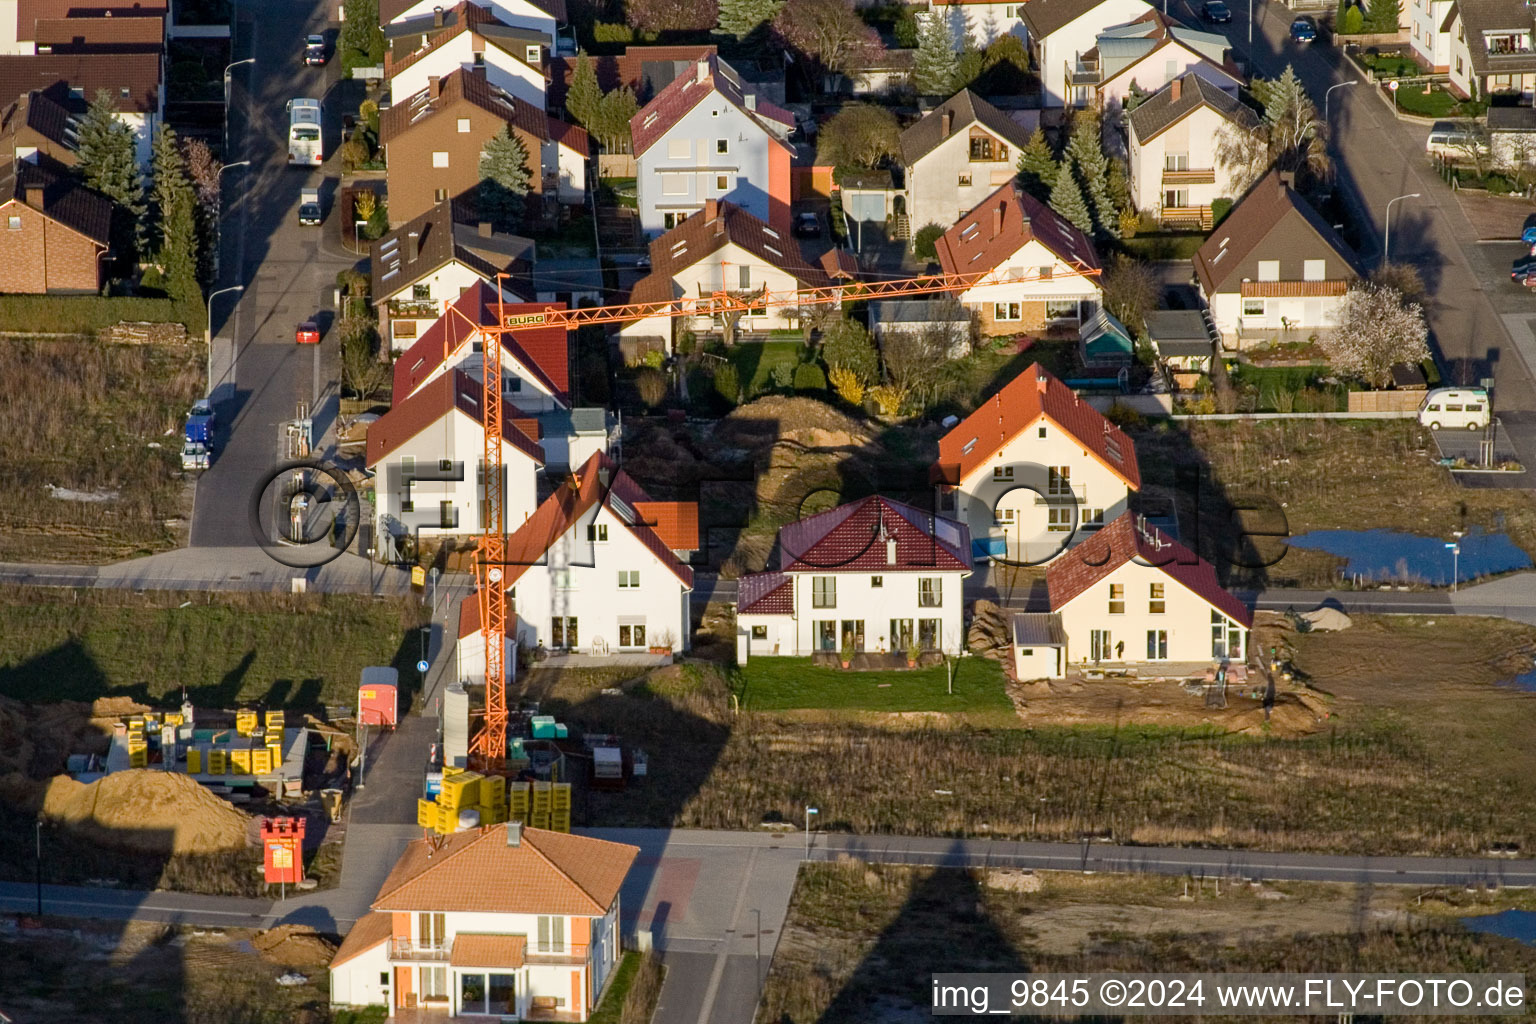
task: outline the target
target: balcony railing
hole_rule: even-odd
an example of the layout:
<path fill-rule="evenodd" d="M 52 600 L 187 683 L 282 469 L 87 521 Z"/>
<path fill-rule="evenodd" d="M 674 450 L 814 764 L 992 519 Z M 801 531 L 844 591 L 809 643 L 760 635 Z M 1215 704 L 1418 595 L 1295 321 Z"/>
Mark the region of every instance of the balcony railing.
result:
<path fill-rule="evenodd" d="M 1164 207 L 1161 212 L 1161 221 L 1166 222 L 1198 222 L 1203 230 L 1209 230 L 1213 225 L 1213 219 L 1210 205 L 1196 207 Z"/>
<path fill-rule="evenodd" d="M 1215 169 L 1164 169 L 1162 176 L 1163 185 L 1215 184 Z"/>
<path fill-rule="evenodd" d="M 539 951 L 536 942 L 530 942 L 525 952 L 525 959 L 531 963 L 584 963 L 588 960 L 589 945 L 568 943 L 559 951 L 551 950 Z"/>
<path fill-rule="evenodd" d="M 420 946 L 407 939 L 392 938 L 390 942 L 389 960 L 439 962 L 446 962 L 450 956 L 450 946 Z"/>
<path fill-rule="evenodd" d="M 431 300 L 412 300 L 394 299 L 387 303 L 388 314 L 392 318 L 434 318 L 439 315 L 439 308 L 437 303 Z"/>

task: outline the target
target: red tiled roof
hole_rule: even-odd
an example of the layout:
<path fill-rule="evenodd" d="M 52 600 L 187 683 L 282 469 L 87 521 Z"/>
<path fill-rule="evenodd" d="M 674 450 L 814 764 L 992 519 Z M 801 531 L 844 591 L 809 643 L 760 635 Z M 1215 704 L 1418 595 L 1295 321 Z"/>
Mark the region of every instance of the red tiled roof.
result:
<path fill-rule="evenodd" d="M 547 115 L 548 138 L 560 145 L 571 149 L 586 157 L 591 153 L 591 142 L 588 133 L 579 126 L 565 122 L 552 115 Z"/>
<path fill-rule="evenodd" d="M 165 38 L 164 16 L 154 16 L 41 19 L 36 23 L 35 42 L 39 45 L 53 46 L 55 52 L 61 52 L 61 48 L 78 44 L 100 47 L 129 48 L 161 47 Z"/>
<path fill-rule="evenodd" d="M 393 392 L 397 401 L 410 394 L 424 380 L 478 338 L 479 329 L 497 325 L 498 309 L 496 289 L 485 281 L 475 281 L 422 335 L 395 363 Z M 569 403 L 568 331 L 561 327 L 542 327 L 501 335 L 504 358 L 511 358 L 526 369 L 563 404 Z M 565 308 L 563 303 L 508 303 L 503 307 L 508 314 L 536 312 Z"/>
<path fill-rule="evenodd" d="M 432 381 L 415 394 L 394 405 L 389 412 L 369 426 L 367 433 L 367 465 L 372 467 L 410 440 L 457 409 L 477 423 L 484 425 L 483 390 L 480 383 L 461 371 L 453 370 Z M 504 417 L 502 427 L 503 438 L 513 448 L 521 452 L 541 466 L 544 462 L 544 451 L 515 426 L 511 418 Z"/>
<path fill-rule="evenodd" d="M 633 846 L 534 828 L 523 828 L 519 846 L 507 845 L 507 825 L 495 826 L 412 842 L 397 860 L 373 904 L 374 910 L 601 916 L 610 909 L 639 850 Z"/>
<path fill-rule="evenodd" d="M 738 581 L 738 614 L 793 614 L 793 590 L 791 578 L 778 570 L 743 575 Z"/>
<path fill-rule="evenodd" d="M 641 501 L 636 503 L 635 509 L 640 518 L 659 536 L 669 549 L 676 551 L 693 551 L 699 549 L 699 524 L 697 502 L 685 502 Z"/>
<path fill-rule="evenodd" d="M 967 526 L 876 494 L 797 521 L 778 530 L 777 561 L 780 572 L 876 572 L 887 570 L 971 571 L 969 536 Z M 895 560 L 891 562 L 886 538 L 896 540 Z"/>
<path fill-rule="evenodd" d="M 1153 526 L 1147 525 L 1144 533 L 1137 528 L 1134 513 L 1126 512 L 1085 541 L 1056 560 L 1047 570 L 1047 585 L 1051 610 L 1056 612 L 1131 559 L 1156 567 L 1241 626 L 1252 626 L 1252 614 L 1246 605 L 1221 587 L 1212 566 Z"/>
<path fill-rule="evenodd" d="M 563 484 L 559 486 L 518 529 L 506 539 L 507 586 L 545 557 L 551 546 L 567 533 L 582 516 L 600 501 L 689 589 L 693 584 L 693 571 L 678 559 L 667 544 L 649 525 L 635 521 L 625 513 L 650 500 L 649 496 L 604 453 L 595 453 Z M 606 489 L 603 482 L 605 476 L 610 482 Z"/>
<path fill-rule="evenodd" d="M 381 116 L 380 137 L 382 143 L 390 143 L 431 118 L 464 102 L 471 103 L 540 141 L 549 139 L 549 116 L 537 107 L 489 83 L 484 74 L 461 68 L 443 77 L 439 83 L 439 95 L 432 98 L 430 86 L 395 104 Z"/>
<path fill-rule="evenodd" d="M 36 41 L 36 26 L 40 22 L 70 19 L 101 18 L 110 13 L 113 18 L 124 18 L 167 15 L 168 4 L 149 2 L 124 3 L 120 4 L 84 2 L 80 0 L 19 0 L 15 10 L 17 40 L 22 41 Z"/>
<path fill-rule="evenodd" d="M 944 272 L 952 274 L 983 273 L 1000 267 L 1033 238 L 1069 266 L 1096 271 L 1100 265 L 1093 245 L 1080 230 L 1021 188 L 1015 178 L 989 196 L 944 233 L 935 245 Z"/>
<path fill-rule="evenodd" d="M 654 86 L 657 92 L 671 81 L 671 68 L 662 66 L 693 62 L 718 52 L 714 45 L 688 45 L 684 46 L 630 46 L 619 56 L 589 56 L 601 89 L 606 92 L 626 86 L 635 92 L 642 106 L 651 98 L 651 74 L 664 73 L 669 77 Z M 554 109 L 562 105 L 579 61 L 578 57 L 552 57 L 549 62 L 551 76 L 548 88 L 549 106 Z"/>
<path fill-rule="evenodd" d="M 161 55 L 158 49 L 149 53 L 82 53 L 39 55 L 0 55 L 0 97 L 15 97 L 35 89 L 43 92 L 50 98 L 69 106 L 77 113 L 82 112 L 99 90 L 109 91 L 118 112 L 158 112 L 161 80 Z M 70 88 L 82 89 L 82 99 L 72 100 L 69 95 Z"/>
<path fill-rule="evenodd" d="M 822 254 L 818 262 L 829 277 L 834 279 L 847 278 L 857 278 L 859 271 L 857 260 L 851 250 L 836 248 L 831 248 Z"/>
<path fill-rule="evenodd" d="M 428 37 L 425 45 L 396 59 L 392 50 L 386 50 L 384 59 L 386 80 L 412 66 L 444 44 L 466 31 L 478 29 L 480 25 L 487 23 L 500 23 L 489 9 L 465 0 L 449 9 L 454 17 L 445 20 L 446 24 L 434 31 L 434 25 L 430 23 L 424 25 L 424 35 Z"/>
<path fill-rule="evenodd" d="M 664 88 L 631 119 L 632 151 L 636 157 L 640 156 L 708 95 L 718 93 L 763 127 L 779 145 L 783 145 L 777 134 L 768 128 L 766 121 L 776 121 L 782 127 L 793 127 L 793 115 L 779 107 L 758 98 L 754 109 L 749 110 L 745 103 L 745 93 L 734 70 L 713 53 L 699 60 L 704 67 L 704 78 L 700 79 L 697 70 L 681 74 Z"/>
<path fill-rule="evenodd" d="M 370 912 L 357 921 L 346 936 L 332 961 L 330 967 L 334 968 L 376 947 L 390 938 L 392 934 L 392 922 L 390 913 Z"/>
<path fill-rule="evenodd" d="M 519 968 L 524 965 L 527 938 L 523 935 L 482 934 L 459 932 L 454 937 L 450 955 L 450 965 L 455 967 L 478 968 Z"/>
<path fill-rule="evenodd" d="M 1133 441 L 1077 395 L 1071 389 L 1036 363 L 1027 368 L 940 439 L 940 453 L 929 474 L 935 483 L 957 485 L 996 454 L 1016 436 L 1043 417 L 1070 435 L 1075 441 L 1134 490 L 1141 487 Z"/>

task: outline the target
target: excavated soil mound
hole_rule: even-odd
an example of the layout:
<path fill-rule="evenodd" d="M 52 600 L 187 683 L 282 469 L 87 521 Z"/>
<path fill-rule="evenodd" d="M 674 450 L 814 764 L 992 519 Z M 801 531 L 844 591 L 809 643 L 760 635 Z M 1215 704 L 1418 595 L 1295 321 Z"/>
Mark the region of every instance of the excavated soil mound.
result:
<path fill-rule="evenodd" d="M 308 968 L 322 968 L 328 966 L 335 954 L 337 946 L 305 926 L 285 925 L 257 933 L 251 940 L 252 946 L 269 960 L 282 966 L 301 969 Z"/>
<path fill-rule="evenodd" d="M 92 704 L 69 702 L 32 703 L 0 697 L 0 773 L 17 772 L 40 780 L 64 771 L 68 755 L 75 753 L 105 753 L 109 747 L 112 724 L 117 718 L 150 710 L 128 698 L 103 698 Z"/>
<path fill-rule="evenodd" d="M 244 847 L 247 843 L 248 817 L 185 775 L 163 771 L 139 769 L 114 773 L 85 785 L 63 775 L 50 780 L 41 806 L 44 815 L 76 828 L 95 833 L 103 843 L 163 853 L 204 853 Z"/>
<path fill-rule="evenodd" d="M 713 435 L 717 443 L 752 449 L 771 445 L 784 438 L 791 438 L 803 445 L 818 448 L 863 448 L 874 442 L 873 435 L 867 426 L 821 401 L 800 397 L 768 396 L 739 407 L 718 422 Z"/>

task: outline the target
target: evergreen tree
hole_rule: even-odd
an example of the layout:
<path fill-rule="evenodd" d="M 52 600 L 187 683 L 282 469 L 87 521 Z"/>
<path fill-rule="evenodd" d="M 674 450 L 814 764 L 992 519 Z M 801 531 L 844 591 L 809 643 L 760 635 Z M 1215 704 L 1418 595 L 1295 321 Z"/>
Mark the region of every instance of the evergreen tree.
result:
<path fill-rule="evenodd" d="M 1073 174 L 1071 161 L 1063 160 L 1060 164 L 1050 195 L 1049 204 L 1053 210 L 1086 234 L 1090 234 L 1093 229 L 1093 222 L 1079 185 Z"/>
<path fill-rule="evenodd" d="M 596 109 L 594 131 L 603 147 L 610 152 L 625 153 L 631 149 L 631 133 L 630 124 L 638 109 L 638 102 L 632 89 L 626 86 L 605 93 Z"/>
<path fill-rule="evenodd" d="M 919 19 L 917 46 L 913 61 L 913 80 L 919 92 L 926 95 L 949 95 L 957 79 L 959 58 L 953 31 L 947 18 L 940 13 L 930 12 L 927 16 Z"/>
<path fill-rule="evenodd" d="M 98 92 L 77 127 L 76 171 L 87 186 L 113 200 L 124 212 L 114 215 L 114 236 L 112 242 L 118 257 L 135 258 L 142 241 L 142 223 L 146 211 L 142 176 L 137 160 L 135 138 L 132 130 L 117 118 L 115 101 L 111 93 L 103 89 Z"/>
<path fill-rule="evenodd" d="M 1018 164 L 1018 173 L 1025 190 L 1039 198 L 1047 198 L 1057 176 L 1058 166 L 1042 129 L 1037 126 L 1025 146 L 1021 149 Z"/>
<path fill-rule="evenodd" d="M 586 129 L 591 130 L 603 97 L 594 66 L 585 51 L 581 51 L 565 99 L 565 108 L 569 118 Z"/>
<path fill-rule="evenodd" d="M 718 7 L 718 28 L 724 33 L 741 40 L 749 36 L 760 26 L 772 20 L 783 6 L 783 0 L 720 0 Z"/>
<path fill-rule="evenodd" d="M 338 55 L 344 68 L 349 69 L 355 66 L 377 66 L 384 62 L 385 39 L 379 23 L 379 10 L 377 0 L 345 0 L 345 17 L 338 39 Z"/>
<path fill-rule="evenodd" d="M 151 195 L 158 242 L 157 260 L 165 277 L 168 294 L 179 300 L 195 300 L 201 298 L 198 280 L 198 229 L 196 215 L 197 197 L 176 134 L 162 123 L 153 140 L 153 174 Z"/>
<path fill-rule="evenodd" d="M 1367 11 L 1364 21 L 1365 28 L 1371 33 L 1395 33 L 1399 29 L 1402 6 L 1400 0 L 1369 0 Z"/>
<path fill-rule="evenodd" d="M 479 214 L 500 227 L 509 230 L 519 228 L 531 182 L 528 150 L 519 137 L 512 133 L 508 125 L 504 125 L 499 133 L 487 142 L 480 159 L 479 170 L 481 179 L 478 190 Z"/>
<path fill-rule="evenodd" d="M 1081 110 L 1075 117 L 1071 136 L 1067 148 L 1067 156 L 1086 185 L 1088 194 L 1093 206 L 1094 218 L 1103 234 L 1118 238 L 1118 211 L 1109 193 L 1107 180 L 1108 162 L 1103 152 L 1099 119 L 1096 113 L 1090 110 Z"/>

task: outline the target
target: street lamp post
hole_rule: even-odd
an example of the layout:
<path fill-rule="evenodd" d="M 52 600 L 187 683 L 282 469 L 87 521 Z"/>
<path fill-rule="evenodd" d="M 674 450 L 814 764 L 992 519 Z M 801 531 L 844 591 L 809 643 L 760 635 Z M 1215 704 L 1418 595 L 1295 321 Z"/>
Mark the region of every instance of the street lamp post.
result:
<path fill-rule="evenodd" d="M 758 998 L 760 1003 L 762 998 L 763 978 L 761 971 L 761 916 L 760 909 L 755 908 L 751 911 L 755 914 L 755 938 L 756 942 L 755 961 L 755 971 L 757 980 Z"/>
<path fill-rule="evenodd" d="M 215 233 L 213 257 L 213 273 L 212 282 L 216 284 L 221 275 L 222 223 L 222 174 L 233 167 L 250 167 L 250 160 L 242 160 L 231 163 L 222 164 L 217 173 L 219 195 L 215 214 L 214 229 Z"/>
<path fill-rule="evenodd" d="M 41 918 L 43 914 L 43 896 L 42 889 L 41 828 L 42 822 L 40 818 L 35 822 L 36 834 L 36 865 L 35 872 L 37 917 Z"/>
<path fill-rule="evenodd" d="M 1451 592 L 1456 594 L 1459 578 L 1459 555 L 1460 549 L 1459 540 L 1464 531 L 1457 530 L 1452 532 L 1456 540 L 1444 545 L 1453 553 L 1453 574 L 1451 584 Z"/>
<path fill-rule="evenodd" d="M 217 290 L 210 294 L 207 301 L 207 317 L 205 329 L 205 341 L 207 348 L 207 393 L 211 400 L 214 391 L 212 343 L 213 339 L 211 316 L 211 311 L 214 299 L 224 293 L 243 291 L 243 285 L 237 285 Z"/>
<path fill-rule="evenodd" d="M 819 809 L 814 807 L 805 806 L 805 859 L 809 860 L 810 845 L 811 841 L 810 820 L 812 815 L 819 814 Z"/>
<path fill-rule="evenodd" d="M 223 73 L 224 111 L 223 150 L 220 155 L 221 161 L 228 153 L 228 128 L 230 97 L 231 73 L 233 68 L 245 64 L 255 64 L 255 58 L 247 58 L 230 63 L 226 66 Z"/>
<path fill-rule="evenodd" d="M 1382 264 L 1385 265 L 1389 263 L 1390 243 L 1390 220 L 1392 204 L 1405 199 L 1418 198 L 1422 195 L 1417 192 L 1396 197 L 1390 200 L 1386 206 L 1384 240 Z"/>
<path fill-rule="evenodd" d="M 1324 124 L 1328 122 L 1329 103 L 1331 96 L 1331 92 L 1339 88 L 1357 85 L 1359 80 L 1350 80 L 1350 81 L 1338 83 L 1328 88 L 1325 92 L 1325 109 Z"/>

